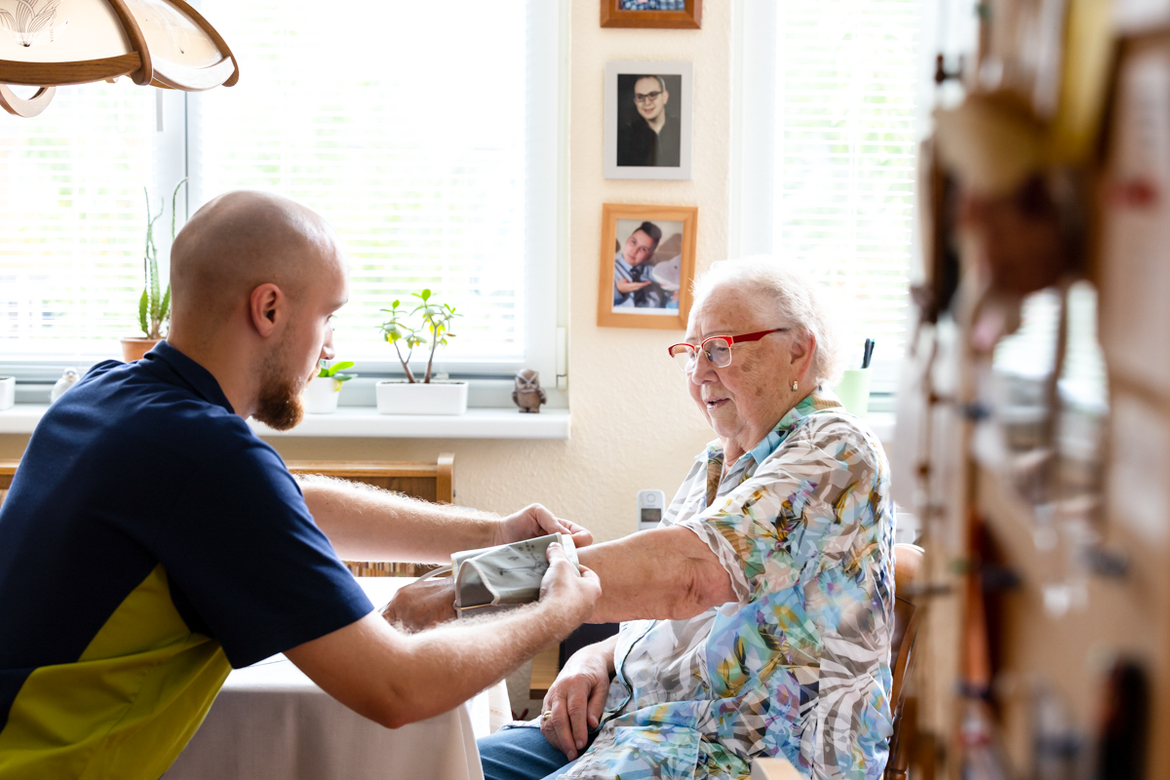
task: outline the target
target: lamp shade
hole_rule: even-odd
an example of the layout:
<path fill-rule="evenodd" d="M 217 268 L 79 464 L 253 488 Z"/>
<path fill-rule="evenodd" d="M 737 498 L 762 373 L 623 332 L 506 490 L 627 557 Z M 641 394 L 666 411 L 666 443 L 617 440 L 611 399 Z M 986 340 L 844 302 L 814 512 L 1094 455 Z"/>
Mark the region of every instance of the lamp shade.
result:
<path fill-rule="evenodd" d="M 13 114 L 30 117 L 41 113 L 51 100 L 56 86 L 85 83 L 128 76 L 137 84 L 191 91 L 207 90 L 221 85 L 232 86 L 238 79 L 238 65 L 226 42 L 206 20 L 184 0 L 0 0 L 0 105 Z M 41 88 L 29 99 L 18 97 L 8 85 L 27 85 Z"/>

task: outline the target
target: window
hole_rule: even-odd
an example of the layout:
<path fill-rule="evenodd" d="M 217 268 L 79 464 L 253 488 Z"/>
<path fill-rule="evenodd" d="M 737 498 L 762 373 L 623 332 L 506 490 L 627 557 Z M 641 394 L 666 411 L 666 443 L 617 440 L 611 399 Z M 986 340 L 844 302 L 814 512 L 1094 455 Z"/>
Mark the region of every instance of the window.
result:
<path fill-rule="evenodd" d="M 739 176 L 733 211 L 737 216 L 740 254 L 768 253 L 801 263 L 816 277 L 844 293 L 852 311 L 849 366 L 860 365 L 862 344 L 867 337 L 876 339 L 873 390 L 892 391 L 904 342 L 914 224 L 915 165 L 921 124 L 920 75 L 924 53 L 921 46 L 922 0 L 782 0 L 776 3 L 744 0 L 741 57 L 737 74 L 740 160 L 732 162 Z"/>
<path fill-rule="evenodd" d="M 33 368 L 88 363 L 119 354 L 115 339 L 134 334 L 145 220 L 142 187 L 149 184 L 155 200 L 184 175 L 190 176 L 190 211 L 221 192 L 238 188 L 269 190 L 298 199 L 325 215 L 341 235 L 351 262 L 350 302 L 338 315 L 335 339 L 339 357 L 358 361 L 366 372 L 396 370 L 393 350 L 377 334 L 382 309 L 426 287 L 461 313 L 439 369 L 471 375 L 509 374 L 524 364 L 554 375 L 558 242 L 557 219 L 561 4 L 535 0 L 511 3 L 454 2 L 394 4 L 357 0 L 337 9 L 307 0 L 204 0 L 200 10 L 222 32 L 242 65 L 239 85 L 188 96 L 138 88 L 126 82 L 61 89 L 54 104 L 35 121 L 7 119 L 0 126 L 0 313 L 0 360 Z"/>
<path fill-rule="evenodd" d="M 47 357 L 69 364 L 118 355 L 117 338 L 134 335 L 138 299 L 143 286 L 144 185 L 157 194 L 157 179 L 170 136 L 158 133 L 157 101 L 151 93 L 124 80 L 119 84 L 61 88 L 50 108 L 34 120 L 0 117 L 0 314 L 0 359 L 34 367 Z"/>

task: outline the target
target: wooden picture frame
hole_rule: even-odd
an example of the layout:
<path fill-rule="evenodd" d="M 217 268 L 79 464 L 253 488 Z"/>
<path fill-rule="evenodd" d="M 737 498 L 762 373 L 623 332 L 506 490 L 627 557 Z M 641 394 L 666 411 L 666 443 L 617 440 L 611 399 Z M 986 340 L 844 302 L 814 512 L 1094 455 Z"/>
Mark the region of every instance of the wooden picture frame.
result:
<path fill-rule="evenodd" d="M 685 0 L 685 10 L 623 10 L 621 0 L 600 0 L 600 26 L 604 28 L 648 28 L 671 29 L 701 29 L 701 20 L 702 0 Z"/>
<path fill-rule="evenodd" d="M 621 204 L 603 204 L 599 283 L 598 326 L 614 327 L 685 330 L 691 304 L 691 285 L 694 274 L 698 207 Z M 624 291 L 618 287 L 625 287 L 635 286 L 634 290 Z"/>

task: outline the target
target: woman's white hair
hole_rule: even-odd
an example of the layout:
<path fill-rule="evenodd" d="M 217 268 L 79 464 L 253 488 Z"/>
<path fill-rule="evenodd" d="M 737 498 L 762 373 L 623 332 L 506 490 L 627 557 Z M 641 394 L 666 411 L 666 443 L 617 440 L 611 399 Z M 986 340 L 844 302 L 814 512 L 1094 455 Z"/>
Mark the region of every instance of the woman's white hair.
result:
<path fill-rule="evenodd" d="M 816 341 L 811 371 L 818 384 L 832 385 L 840 378 L 842 370 L 842 353 L 837 314 L 830 291 L 803 272 L 771 257 L 763 255 L 717 262 L 695 281 L 692 312 L 697 312 L 712 292 L 729 288 L 740 294 L 743 305 L 753 307 L 761 327 L 789 327 L 802 336 L 812 335 Z"/>

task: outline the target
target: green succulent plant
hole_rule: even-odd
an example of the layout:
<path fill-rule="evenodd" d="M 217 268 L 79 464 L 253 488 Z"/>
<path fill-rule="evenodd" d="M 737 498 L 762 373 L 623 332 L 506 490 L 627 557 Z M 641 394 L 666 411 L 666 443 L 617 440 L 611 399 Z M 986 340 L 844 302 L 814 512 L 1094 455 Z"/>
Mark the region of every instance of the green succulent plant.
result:
<path fill-rule="evenodd" d="M 344 370 L 352 367 L 356 364 L 351 361 L 342 361 L 328 367 L 321 365 L 320 370 L 317 376 L 321 378 L 332 378 L 339 382 L 344 382 L 356 378 L 358 374 L 351 374 L 339 373 Z"/>
<path fill-rule="evenodd" d="M 154 239 L 154 225 L 163 215 L 165 208 L 165 201 L 160 202 L 160 209 L 157 215 L 152 215 L 149 192 L 144 186 L 146 202 L 147 225 L 144 256 L 144 289 L 139 301 L 138 312 L 138 321 L 146 339 L 163 339 L 161 331 L 164 324 L 168 322 L 170 317 L 170 301 L 171 293 L 169 283 L 163 292 L 158 267 L 158 249 Z M 177 233 L 176 210 L 177 196 L 180 189 L 187 181 L 186 177 L 177 183 L 172 194 L 172 206 L 171 235 L 172 243 Z"/>
<path fill-rule="evenodd" d="M 457 314 L 452 305 L 433 302 L 431 289 L 426 289 L 412 294 L 422 302 L 408 313 L 398 300 L 393 301 L 390 309 L 381 309 L 391 316 L 379 326 L 385 340 L 392 344 L 403 367 L 408 383 L 418 382 L 410 368 L 409 363 L 415 347 L 429 343 L 430 347 L 423 384 L 431 381 L 434 356 L 438 346 L 449 344 L 448 340 L 456 335 L 450 331 L 450 325 L 454 318 L 463 315 Z M 407 320 L 421 313 L 421 326 L 414 328 Z M 404 357 L 402 350 L 402 344 L 408 349 Z"/>

